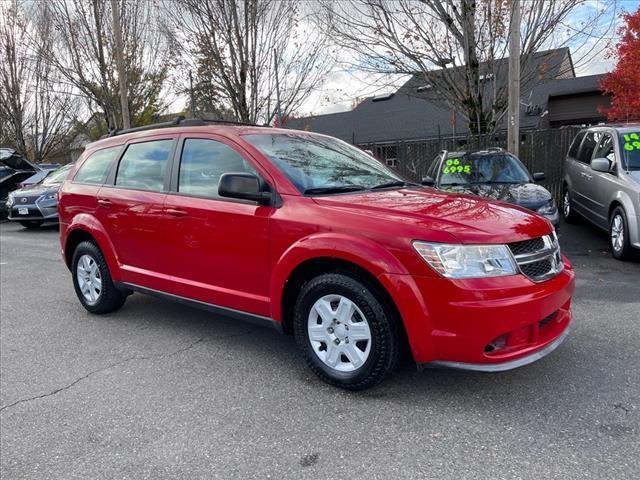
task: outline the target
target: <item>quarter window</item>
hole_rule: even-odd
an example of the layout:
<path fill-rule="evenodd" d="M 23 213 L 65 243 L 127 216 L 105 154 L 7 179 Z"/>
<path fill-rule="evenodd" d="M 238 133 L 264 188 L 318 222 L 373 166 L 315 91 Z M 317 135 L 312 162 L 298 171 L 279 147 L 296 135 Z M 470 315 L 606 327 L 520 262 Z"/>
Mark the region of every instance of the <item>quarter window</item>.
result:
<path fill-rule="evenodd" d="M 588 132 L 582 144 L 577 160 L 581 162 L 589 164 L 591 161 L 593 153 L 597 143 L 594 132 Z"/>
<path fill-rule="evenodd" d="M 95 152 L 84 161 L 75 175 L 73 181 L 75 183 L 95 184 L 100 185 L 104 184 L 109 171 L 120 149 L 120 146 L 100 150 Z"/>
<path fill-rule="evenodd" d="M 173 140 L 159 140 L 133 144 L 129 145 L 122 158 L 119 165 L 115 183 L 117 186 L 134 189 L 157 191 L 163 191 L 165 173 L 171 152 Z"/>
<path fill-rule="evenodd" d="M 585 135 L 584 131 L 580 132 L 579 132 L 572 143 L 568 152 L 568 156 L 572 158 L 577 159 L 578 152 L 581 142 Z"/>
<path fill-rule="evenodd" d="M 225 144 L 218 141 L 205 139 L 187 139 L 184 143 L 181 157 L 178 186 L 178 191 L 186 194 L 211 198 L 220 198 L 218 194 L 218 186 L 220 178 L 224 173 L 240 173 L 244 172 L 258 174 L 245 159 L 238 153 Z"/>

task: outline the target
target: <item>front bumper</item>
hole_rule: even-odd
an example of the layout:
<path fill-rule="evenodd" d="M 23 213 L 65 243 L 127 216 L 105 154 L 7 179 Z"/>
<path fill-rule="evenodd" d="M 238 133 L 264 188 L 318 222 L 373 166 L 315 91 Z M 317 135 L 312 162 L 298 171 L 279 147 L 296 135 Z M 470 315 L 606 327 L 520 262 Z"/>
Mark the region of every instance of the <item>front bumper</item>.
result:
<path fill-rule="evenodd" d="M 385 280 L 397 290 L 396 302 L 403 320 L 414 358 L 417 363 L 485 371 L 500 371 L 528 364 L 549 353 L 559 345 L 566 336 L 572 319 L 571 306 L 575 275 L 568 261 L 564 258 L 565 269 L 556 276 L 542 283 L 534 283 L 523 275 L 517 275 L 487 279 L 453 280 L 433 276 L 389 275 Z"/>
<path fill-rule="evenodd" d="M 436 361 L 429 363 L 418 365 L 422 368 L 437 367 L 441 367 L 465 370 L 485 372 L 489 372 L 493 373 L 506 371 L 530 364 L 544 357 L 554 351 L 565 339 L 569 333 L 570 329 L 568 326 L 561 335 L 541 349 L 517 359 L 500 363 L 476 363 L 478 364 L 471 363 L 444 361 Z"/>
<path fill-rule="evenodd" d="M 557 208 L 555 212 L 556 213 L 549 215 L 541 215 L 545 218 L 551 222 L 554 227 L 557 227 L 559 224 L 559 212 Z"/>
<path fill-rule="evenodd" d="M 13 204 L 8 210 L 7 220 L 18 222 L 23 221 L 42 221 L 46 223 L 58 223 L 58 218 L 57 203 L 47 202 L 35 202 L 37 203 L 25 204 Z M 26 214 L 20 213 L 21 209 L 26 209 L 27 213 Z"/>

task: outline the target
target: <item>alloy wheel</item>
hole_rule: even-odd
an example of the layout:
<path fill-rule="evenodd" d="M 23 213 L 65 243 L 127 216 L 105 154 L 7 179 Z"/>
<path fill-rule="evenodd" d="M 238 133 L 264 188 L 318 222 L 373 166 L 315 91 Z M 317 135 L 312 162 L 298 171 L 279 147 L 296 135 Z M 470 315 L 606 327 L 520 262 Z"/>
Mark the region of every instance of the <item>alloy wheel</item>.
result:
<path fill-rule="evenodd" d="M 99 299 L 102 289 L 102 281 L 99 267 L 94 258 L 87 254 L 83 254 L 78 261 L 76 274 L 79 287 L 82 294 L 86 302 L 91 305 L 95 304 Z"/>
<path fill-rule="evenodd" d="M 308 317 L 308 323 L 307 334 L 315 355 L 327 366 L 337 371 L 344 372 L 352 372 L 363 366 L 371 352 L 372 338 L 370 326 L 362 312 L 355 303 L 343 296 L 337 295 L 326 295 L 317 300 L 312 307 Z"/>
<path fill-rule="evenodd" d="M 620 214 L 616 214 L 612 220 L 611 231 L 611 241 L 612 247 L 616 252 L 620 252 L 624 246 L 624 222 L 622 217 Z"/>
<path fill-rule="evenodd" d="M 568 190 L 564 192 L 563 203 L 563 213 L 565 218 L 568 218 L 571 213 L 570 198 L 570 196 Z"/>

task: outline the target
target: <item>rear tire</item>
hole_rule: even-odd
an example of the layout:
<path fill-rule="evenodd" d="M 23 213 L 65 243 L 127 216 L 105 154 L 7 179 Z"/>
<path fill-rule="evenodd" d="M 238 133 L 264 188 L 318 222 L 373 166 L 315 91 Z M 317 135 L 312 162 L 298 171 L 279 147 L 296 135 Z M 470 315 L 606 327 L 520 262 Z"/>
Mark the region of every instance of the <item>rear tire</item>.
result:
<path fill-rule="evenodd" d="M 296 303 L 294 313 L 294 331 L 297 344 L 308 367 L 324 381 L 334 386 L 350 390 L 361 390 L 372 387 L 382 381 L 395 368 L 399 350 L 399 335 L 394 316 L 387 311 L 374 293 L 375 289 L 352 277 L 341 273 L 331 273 L 318 276 L 303 286 Z"/>
<path fill-rule="evenodd" d="M 574 210 L 571 201 L 571 194 L 568 186 L 566 184 L 563 189 L 563 193 L 562 210 L 563 218 L 565 222 L 570 224 L 574 223 L 578 220 L 577 215 Z"/>
<path fill-rule="evenodd" d="M 84 241 L 77 246 L 73 254 L 72 263 L 72 275 L 74 287 L 79 300 L 86 310 L 95 314 L 109 313 L 117 310 L 126 302 L 126 295 L 117 289 L 113 283 L 107 264 L 102 253 L 96 244 L 90 241 Z"/>
<path fill-rule="evenodd" d="M 30 229 L 36 229 L 40 227 L 41 227 L 44 222 L 42 221 L 37 220 L 33 220 L 31 221 L 22 221 L 18 222 L 25 228 Z"/>
<path fill-rule="evenodd" d="M 620 260 L 624 260 L 631 259 L 635 253 L 630 243 L 628 226 L 625 212 L 622 207 L 616 207 L 610 216 L 609 231 L 610 241 L 613 257 Z"/>

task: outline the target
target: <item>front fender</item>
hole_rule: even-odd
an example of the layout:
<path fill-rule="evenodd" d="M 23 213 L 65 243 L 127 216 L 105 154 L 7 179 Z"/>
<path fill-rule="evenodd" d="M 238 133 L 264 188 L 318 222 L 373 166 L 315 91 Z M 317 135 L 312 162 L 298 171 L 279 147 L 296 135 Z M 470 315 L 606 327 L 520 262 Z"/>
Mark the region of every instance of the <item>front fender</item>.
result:
<path fill-rule="evenodd" d="M 372 240 L 365 238 L 336 233 L 320 233 L 305 237 L 292 244 L 280 257 L 275 264 L 271 278 L 270 290 L 271 306 L 271 317 L 277 321 L 282 321 L 282 296 L 287 280 L 297 266 L 308 260 L 319 258 L 335 258 L 353 263 L 366 270 L 377 278 L 385 273 L 398 274 L 408 274 L 407 270 L 400 261 L 381 245 Z M 394 292 L 388 292 L 393 296 Z"/>
<path fill-rule="evenodd" d="M 66 235 L 66 243 L 72 237 L 74 232 L 81 231 L 88 233 L 93 237 L 104 256 L 108 266 L 111 276 L 114 281 L 121 281 L 120 263 L 115 249 L 103 225 L 95 216 L 85 213 L 75 215 L 72 222 L 67 228 Z"/>

